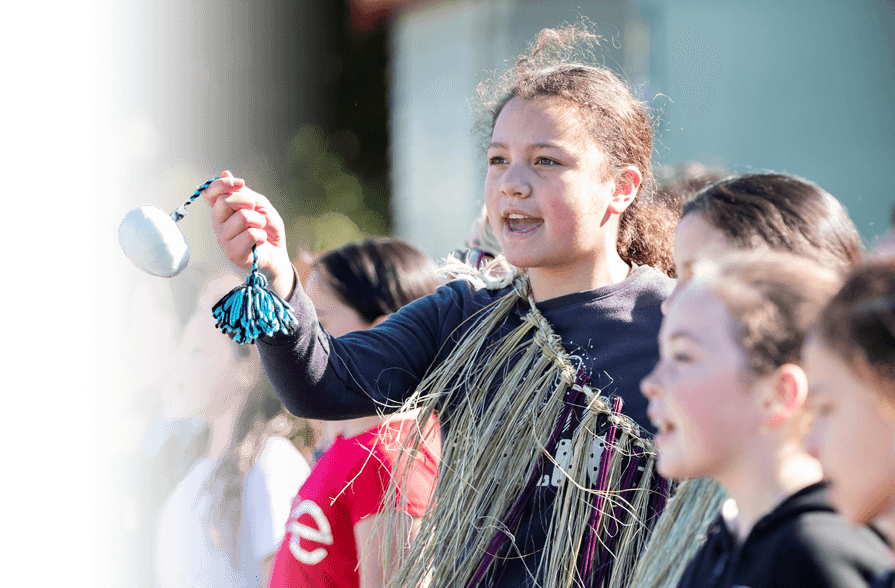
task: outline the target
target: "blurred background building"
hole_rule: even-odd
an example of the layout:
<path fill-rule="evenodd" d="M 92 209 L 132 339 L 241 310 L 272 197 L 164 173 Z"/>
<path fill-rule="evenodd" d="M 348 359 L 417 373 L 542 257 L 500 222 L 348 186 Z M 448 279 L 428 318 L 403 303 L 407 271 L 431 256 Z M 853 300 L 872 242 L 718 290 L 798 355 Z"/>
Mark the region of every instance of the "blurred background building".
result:
<path fill-rule="evenodd" d="M 473 133 L 470 100 L 480 79 L 509 65 L 540 29 L 585 16 L 599 25 L 606 47 L 599 59 L 626 77 L 652 106 L 656 117 L 655 160 L 663 167 L 696 161 L 735 172 L 770 170 L 797 174 L 816 182 L 844 202 L 868 243 L 887 231 L 895 196 L 895 8 L 887 0 L 754 0 L 750 2 L 691 0 L 536 1 L 532 0 L 336 0 L 324 2 L 146 1 L 95 0 L 94 30 L 93 177 L 101 197 L 94 202 L 94 322 L 110 336 L 94 341 L 95 351 L 107 360 L 110 377 L 99 384 L 96 433 L 97 475 L 109 480 L 94 503 L 97 528 L 94 562 L 102 585 L 121 585 L 128 573 L 115 570 L 116 530 L 128 503 L 107 456 L 132 449 L 154 405 L 130 387 L 136 363 L 123 341 L 137 324 L 129 309 L 141 277 L 119 250 L 113 234 L 123 213 L 136 204 L 150 201 L 171 212 L 208 176 L 229 168 L 274 201 L 286 219 L 292 246 L 318 252 L 368 234 L 392 234 L 439 258 L 462 244 L 482 201 L 485 167 L 483 140 Z M 218 255 L 206 207 L 198 203 L 181 226 L 189 239 L 194 261 Z M 169 281 L 173 311 L 181 327 L 194 310 L 198 278 L 187 274 Z"/>
<path fill-rule="evenodd" d="M 835 0 L 780 2 L 761 0 L 746 3 L 699 0 L 652 0 L 604 2 L 503 0 L 490 2 L 446 1 L 413 4 L 396 9 L 388 25 L 392 41 L 390 86 L 391 94 L 392 209 L 395 232 L 423 244 L 433 255 L 447 252 L 477 209 L 483 188 L 484 156 L 470 137 L 470 114 L 466 102 L 486 70 L 506 67 L 540 29 L 584 14 L 599 25 L 606 40 L 605 63 L 628 78 L 652 106 L 659 122 L 655 139 L 656 162 L 665 166 L 695 161 L 737 172 L 768 170 L 793 173 L 813 180 L 843 201 L 866 239 L 872 240 L 888 229 L 888 212 L 895 202 L 895 111 L 892 98 L 895 87 L 895 18 L 892 3 L 880 0 L 856 3 Z M 445 222 L 425 223 L 436 215 Z"/>

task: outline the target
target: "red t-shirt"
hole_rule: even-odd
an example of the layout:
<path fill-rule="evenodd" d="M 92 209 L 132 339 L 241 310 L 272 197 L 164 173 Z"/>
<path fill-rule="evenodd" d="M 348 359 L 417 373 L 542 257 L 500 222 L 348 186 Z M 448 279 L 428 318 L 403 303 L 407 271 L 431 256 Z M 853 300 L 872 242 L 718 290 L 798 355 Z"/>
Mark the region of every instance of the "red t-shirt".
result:
<path fill-rule="evenodd" d="M 382 424 L 352 438 L 338 438 L 320 458 L 294 500 L 284 539 L 276 555 L 271 575 L 270 588 L 359 588 L 358 554 L 353 527 L 364 518 L 383 511 L 383 503 L 393 470 L 397 464 L 401 472 L 407 455 L 404 447 L 409 433 L 417 426 L 414 418 Z M 406 496 L 404 511 L 415 517 L 423 516 L 431 498 L 440 457 L 440 439 L 437 421 L 433 416 L 427 428 L 424 446 L 412 463 L 406 484 L 400 489 Z"/>

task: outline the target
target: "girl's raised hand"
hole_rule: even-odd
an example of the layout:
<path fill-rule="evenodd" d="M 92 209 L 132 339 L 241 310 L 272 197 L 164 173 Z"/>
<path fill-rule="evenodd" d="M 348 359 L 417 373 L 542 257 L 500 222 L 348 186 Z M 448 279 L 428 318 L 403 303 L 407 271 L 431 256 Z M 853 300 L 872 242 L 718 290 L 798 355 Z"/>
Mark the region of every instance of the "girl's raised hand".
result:
<path fill-rule="evenodd" d="M 212 209 L 212 227 L 222 250 L 228 259 L 246 272 L 252 270 L 252 248 L 257 244 L 258 268 L 268 279 L 268 287 L 283 298 L 288 297 L 294 286 L 294 273 L 286 245 L 284 223 L 278 212 L 274 209 L 266 197 L 246 187 L 244 180 L 233 177 L 230 172 L 224 171 L 221 178 L 213 182 L 202 194 Z"/>

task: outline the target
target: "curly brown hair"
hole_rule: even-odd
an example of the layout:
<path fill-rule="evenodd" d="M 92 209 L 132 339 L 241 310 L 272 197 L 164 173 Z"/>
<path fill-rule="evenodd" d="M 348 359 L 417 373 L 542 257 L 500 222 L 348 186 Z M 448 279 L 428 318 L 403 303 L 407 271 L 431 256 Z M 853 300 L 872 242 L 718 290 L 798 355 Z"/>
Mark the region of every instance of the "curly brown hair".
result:
<path fill-rule="evenodd" d="M 656 184 L 651 167 L 652 143 L 652 118 L 647 104 L 636 98 L 631 87 L 605 66 L 590 64 L 600 48 L 601 38 L 591 23 L 582 19 L 576 23 L 541 31 L 538 38 L 505 74 L 481 82 L 476 91 L 479 116 L 477 127 L 483 137 L 490 137 L 497 118 L 505 105 L 515 97 L 530 101 L 542 97 L 559 98 L 577 111 L 593 138 L 606 154 L 608 177 L 615 177 L 627 166 L 635 166 L 643 176 L 637 196 L 620 217 L 617 241 L 617 251 L 625 262 L 649 265 L 673 275 L 672 249 L 675 229 L 679 218 L 677 211 L 654 198 Z"/>

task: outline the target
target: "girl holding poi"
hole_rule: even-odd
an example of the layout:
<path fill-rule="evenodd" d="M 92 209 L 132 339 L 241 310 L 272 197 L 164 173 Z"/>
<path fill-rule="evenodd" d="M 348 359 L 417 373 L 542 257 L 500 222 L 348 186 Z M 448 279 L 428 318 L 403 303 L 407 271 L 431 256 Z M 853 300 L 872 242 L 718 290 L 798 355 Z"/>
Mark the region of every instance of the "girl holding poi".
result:
<path fill-rule="evenodd" d="M 661 303 L 675 285 L 667 275 L 674 222 L 665 207 L 650 206 L 652 131 L 648 108 L 608 69 L 572 61 L 570 55 L 590 55 L 600 39 L 584 24 L 545 31 L 509 72 L 479 89 L 490 132 L 485 200 L 489 221 L 514 272 L 495 280 L 486 274 L 455 281 L 402 309 L 374 328 L 333 339 L 322 329 L 289 261 L 282 220 L 266 199 L 226 172 L 202 194 L 212 207 L 212 226 L 229 260 L 248 269 L 257 245 L 257 270 L 265 274 L 271 288 L 295 309 L 296 325 L 288 334 L 262 335 L 257 342 L 268 377 L 289 410 L 306 418 L 343 419 L 418 408 L 421 426 L 434 412 L 442 426 L 442 463 L 435 495 L 408 556 L 390 586 L 623 586 L 654 519 L 663 508 L 670 485 L 654 472 L 655 448 L 638 383 L 656 363 Z M 395 475 L 394 497 L 401 500 L 401 475 Z"/>
<path fill-rule="evenodd" d="M 201 193 L 222 177 L 213 177 L 198 187 L 189 199 L 169 215 L 154 205 L 144 205 L 127 212 L 119 227 L 119 242 L 124 252 L 135 265 L 152 275 L 171 278 L 180 273 L 188 264 L 190 253 L 188 242 L 176 224 L 188 215 L 186 208 L 196 200 Z M 252 343 L 262 334 L 271 336 L 277 333 L 288 334 L 296 322 L 291 309 L 273 290 L 269 289 L 267 279 L 258 267 L 257 245 L 252 245 L 248 264 L 252 269 L 244 284 L 233 289 L 215 304 L 212 313 L 219 328 L 239 344 Z"/>

